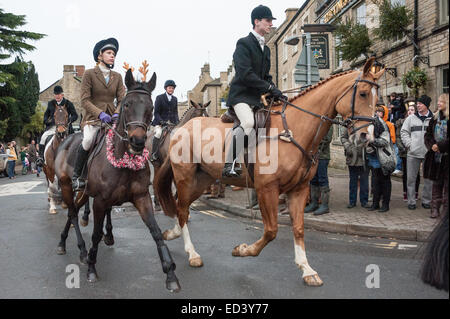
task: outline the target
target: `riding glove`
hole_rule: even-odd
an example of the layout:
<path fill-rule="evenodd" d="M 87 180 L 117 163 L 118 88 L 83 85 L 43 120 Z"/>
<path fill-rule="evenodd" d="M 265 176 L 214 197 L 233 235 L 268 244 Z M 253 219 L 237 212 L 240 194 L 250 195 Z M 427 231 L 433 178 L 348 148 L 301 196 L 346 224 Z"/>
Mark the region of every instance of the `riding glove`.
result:
<path fill-rule="evenodd" d="M 111 116 L 104 112 L 101 112 L 99 116 L 99 118 L 102 122 L 106 123 L 110 123 L 111 121 Z"/>

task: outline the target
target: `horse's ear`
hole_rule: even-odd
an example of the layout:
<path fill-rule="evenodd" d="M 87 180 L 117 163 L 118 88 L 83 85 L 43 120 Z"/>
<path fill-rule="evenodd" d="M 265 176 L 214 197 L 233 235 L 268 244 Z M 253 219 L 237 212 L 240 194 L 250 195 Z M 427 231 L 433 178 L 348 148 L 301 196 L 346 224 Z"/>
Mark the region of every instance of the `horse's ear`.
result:
<path fill-rule="evenodd" d="M 191 106 L 197 108 L 199 108 L 199 105 L 195 102 L 192 100 L 190 100 Z"/>
<path fill-rule="evenodd" d="M 128 89 L 129 89 L 135 85 L 136 83 L 132 73 L 131 69 L 128 69 L 125 76 L 125 83 Z"/>
<path fill-rule="evenodd" d="M 372 74 L 374 78 L 374 80 L 378 80 L 385 72 L 385 68 L 384 68 L 378 72 L 374 74 Z"/>
<path fill-rule="evenodd" d="M 212 101 L 208 101 L 203 107 L 205 108 L 209 106 L 211 102 Z"/>
<path fill-rule="evenodd" d="M 363 73 L 364 75 L 368 75 L 375 60 L 375 57 L 373 56 L 369 58 L 366 62 L 363 68 Z"/>
<path fill-rule="evenodd" d="M 150 80 L 149 81 L 148 83 L 147 81 L 147 86 L 150 92 L 151 92 L 155 89 L 156 85 L 157 79 L 156 73 L 154 72 Z"/>

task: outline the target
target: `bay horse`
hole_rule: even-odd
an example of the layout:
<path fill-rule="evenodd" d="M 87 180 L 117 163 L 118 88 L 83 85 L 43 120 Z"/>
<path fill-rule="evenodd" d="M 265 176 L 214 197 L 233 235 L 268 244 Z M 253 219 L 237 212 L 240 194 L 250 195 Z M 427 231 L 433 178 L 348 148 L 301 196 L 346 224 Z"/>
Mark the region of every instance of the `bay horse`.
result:
<path fill-rule="evenodd" d="M 156 85 L 156 74 L 147 82 L 135 82 L 131 69 L 126 72 L 125 81 L 128 91 L 121 103 L 118 124 L 109 129 L 105 143 L 101 144 L 99 152 L 93 151 L 95 156 L 88 162 L 87 184 L 85 190 L 77 193 L 75 200 L 71 180 L 76 153 L 82 138 L 81 134 L 77 134 L 63 142 L 58 153 L 56 161 L 56 174 L 60 180 L 64 201 L 68 204 L 69 214 L 66 226 L 62 234 L 59 249 L 65 249 L 65 242 L 70 224 L 75 226 L 80 254 L 80 258 L 84 258 L 86 254 L 85 244 L 78 227 L 78 210 L 87 201 L 89 197 L 93 198 L 94 227 L 92 237 L 92 246 L 87 257 L 88 269 L 87 278 L 89 282 L 96 282 L 98 278 L 96 267 L 98 247 L 103 235 L 103 226 L 105 215 L 111 212 L 112 206 L 117 206 L 127 202 L 133 203 L 156 243 L 163 270 L 167 275 L 166 286 L 168 290 L 176 292 L 180 290 L 180 285 L 174 271 L 176 267 L 169 250 L 163 239 L 160 229 L 155 220 L 149 191 L 150 179 L 150 169 L 148 161 L 148 150 L 145 149 L 146 133 L 153 115 L 153 103 L 151 95 Z M 107 228 L 108 232 L 112 230 Z"/>
<path fill-rule="evenodd" d="M 43 168 L 48 184 L 48 190 L 49 214 L 57 214 L 56 206 L 60 204 L 63 209 L 67 209 L 67 205 L 62 200 L 61 191 L 58 180 L 55 174 L 55 164 L 54 166 L 57 151 L 59 146 L 68 135 L 69 129 L 69 118 L 67 110 L 64 106 L 57 105 L 54 112 L 55 126 L 55 133 L 47 144 L 44 151 L 44 159 Z M 90 211 L 89 202 L 87 202 L 83 213 L 89 215 Z"/>
<path fill-rule="evenodd" d="M 309 183 L 317 171 L 319 143 L 328 131 L 332 123 L 336 123 L 335 117 L 339 114 L 346 120 L 342 124 L 348 127 L 352 134 L 356 134 L 358 140 L 367 143 L 377 100 L 377 80 L 384 74 L 384 69 L 375 74 L 371 70 L 375 58 L 370 58 L 365 64 L 362 70 L 350 71 L 331 76 L 270 110 L 270 132 L 268 136 L 260 136 L 261 140 L 257 146 L 253 174 L 243 165 L 241 178 L 221 178 L 224 165 L 224 141 L 233 124 L 225 123 L 216 118 L 205 118 L 193 119 L 178 130 L 184 130 L 184 134 L 171 139 L 169 156 L 155 177 L 154 187 L 166 215 L 176 218 L 176 227 L 181 228 L 190 266 L 199 267 L 203 265 L 201 257 L 195 250 L 190 238 L 187 222 L 190 204 L 202 195 L 204 189 L 217 179 L 221 179 L 225 183 L 243 187 L 247 184 L 256 190 L 264 227 L 263 237 L 251 245 L 241 244 L 235 247 L 232 252 L 232 256 L 258 256 L 264 247 L 276 237 L 278 229 L 277 219 L 279 193 L 287 193 L 289 212 L 293 228 L 295 263 L 303 272 L 303 280 L 309 286 L 321 286 L 323 283 L 316 271 L 308 264 L 304 241 L 304 210 L 309 191 Z M 260 150 L 269 151 L 276 154 L 269 160 L 269 167 L 264 161 Z M 174 180 L 178 196 L 177 201 L 169 191 Z M 164 233 L 166 240 L 179 237 L 169 230 Z M 219 153 L 218 162 L 204 156 Z M 179 150 L 188 160 L 179 160 Z M 275 162 L 273 171 L 267 170 Z M 361 122 L 369 122 L 362 126 Z"/>
<path fill-rule="evenodd" d="M 209 117 L 207 110 L 207 107 L 210 105 L 211 101 L 209 101 L 205 104 L 195 102 L 191 100 L 191 107 L 185 111 L 181 118 L 179 122 L 176 126 L 169 126 L 164 129 L 168 131 L 166 132 L 163 131 L 159 147 L 159 157 L 158 161 L 152 162 L 154 169 L 154 173 L 156 176 L 157 171 L 168 155 L 169 146 L 170 140 L 170 136 L 171 132 L 176 131 L 177 128 L 182 126 L 187 123 L 191 119 L 197 117 Z M 147 134 L 146 148 L 149 150 L 152 150 L 154 131 L 149 131 Z M 159 202 L 156 196 L 154 198 L 155 206 L 155 210 L 160 210 Z"/>

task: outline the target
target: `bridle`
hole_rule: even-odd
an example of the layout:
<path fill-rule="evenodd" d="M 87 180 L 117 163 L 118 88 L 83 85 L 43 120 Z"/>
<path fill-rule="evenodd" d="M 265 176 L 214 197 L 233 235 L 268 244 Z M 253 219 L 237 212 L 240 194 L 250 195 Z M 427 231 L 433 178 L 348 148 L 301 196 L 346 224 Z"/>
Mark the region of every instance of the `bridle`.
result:
<path fill-rule="evenodd" d="M 123 136 L 117 131 L 115 127 L 112 126 L 107 123 L 104 123 L 121 139 L 119 140 L 128 142 L 129 141 L 128 134 L 128 127 L 132 125 L 137 126 L 143 128 L 146 133 L 148 126 L 149 125 L 141 121 L 132 121 L 128 122 L 125 118 L 125 113 L 123 112 L 124 102 L 127 96 L 131 94 L 145 94 L 151 97 L 151 93 L 150 93 L 145 90 L 141 89 L 136 89 L 138 90 L 134 90 L 128 91 L 123 100 L 121 104 L 120 113 L 120 120 L 122 125 L 123 125 L 125 136 Z"/>
<path fill-rule="evenodd" d="M 374 123 L 375 117 L 359 116 L 355 116 L 355 101 L 358 83 L 362 82 L 370 84 L 371 86 L 375 86 L 378 91 L 379 85 L 371 80 L 361 79 L 362 71 L 358 76 L 353 85 L 342 94 L 339 98 L 335 104 L 335 107 L 346 94 L 353 88 L 353 91 L 351 101 L 351 112 L 352 112 L 350 117 L 344 120 L 344 121 L 341 125 L 353 130 L 350 132 L 350 136 L 355 133 L 359 130 L 369 126 Z M 368 122 L 367 124 L 354 128 L 355 123 L 359 121 Z"/>
<path fill-rule="evenodd" d="M 55 134 L 58 135 L 59 138 L 63 139 L 65 136 L 67 132 L 68 128 L 68 115 L 67 111 L 63 109 L 63 106 L 59 105 L 56 109 L 54 113 L 55 123 Z M 64 118 L 64 122 L 56 122 L 56 112 L 63 112 L 65 111 L 66 113 Z M 58 127 L 63 127 L 64 131 L 63 132 L 59 132 L 58 129 Z"/>
<path fill-rule="evenodd" d="M 372 125 L 376 117 L 358 116 L 355 115 L 355 104 L 357 87 L 360 82 L 364 82 L 376 87 L 378 89 L 379 85 L 372 81 L 361 79 L 362 71 L 358 76 L 353 85 L 346 90 L 337 100 L 334 106 L 334 109 L 342 98 L 353 88 L 353 91 L 351 101 L 351 116 L 343 121 L 338 120 L 322 115 L 317 114 L 295 105 L 283 98 L 279 99 L 283 104 L 281 111 L 275 111 L 271 110 L 274 101 L 271 102 L 269 109 L 265 109 L 267 112 L 281 116 L 284 130 L 275 137 L 291 143 L 297 147 L 304 155 L 308 159 L 309 163 L 308 168 L 304 176 L 305 178 L 313 165 L 315 165 L 318 159 L 318 150 L 315 154 L 311 149 L 308 153 L 294 138 L 291 130 L 289 130 L 285 112 L 288 106 L 294 107 L 294 108 L 318 118 L 320 118 L 321 122 L 316 132 L 312 145 L 316 144 L 322 125 L 326 122 L 330 122 L 353 130 L 350 134 L 355 134 L 358 130 Z M 355 128 L 354 127 L 356 122 L 363 121 L 368 123 Z M 267 136 L 261 136 L 260 138 L 270 139 L 273 137 Z"/>

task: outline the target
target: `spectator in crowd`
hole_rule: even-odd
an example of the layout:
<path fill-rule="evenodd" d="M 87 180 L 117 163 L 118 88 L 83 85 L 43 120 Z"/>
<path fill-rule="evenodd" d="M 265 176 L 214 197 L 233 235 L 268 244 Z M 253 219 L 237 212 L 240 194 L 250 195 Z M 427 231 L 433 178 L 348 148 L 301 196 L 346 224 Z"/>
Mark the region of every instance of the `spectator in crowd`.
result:
<path fill-rule="evenodd" d="M 326 136 L 322 140 L 319 145 L 319 161 L 317 171 L 314 177 L 310 183 L 311 197 L 311 201 L 309 205 L 305 208 L 304 213 L 309 213 L 314 212 L 314 215 L 320 215 L 324 214 L 329 213 L 329 201 L 330 191 L 328 177 L 328 167 L 330 159 L 330 144 L 332 139 L 333 131 L 333 126 L 331 126 Z M 320 194 L 321 203 L 319 207 L 319 195 Z"/>
<path fill-rule="evenodd" d="M 225 185 L 221 183 L 221 181 L 222 180 L 218 179 L 210 186 L 210 196 L 206 197 L 209 199 L 225 198 Z"/>
<path fill-rule="evenodd" d="M 432 112 L 429 109 L 431 102 L 431 98 L 426 95 L 422 95 L 417 101 L 417 112 L 406 119 L 401 129 L 401 139 L 407 150 L 407 175 L 408 203 L 408 209 L 412 210 L 416 210 L 415 184 L 416 180 L 416 176 L 419 172 L 420 166 L 424 161 L 425 155 L 428 152 L 424 142 L 424 135 L 429 123 L 433 116 Z M 431 209 L 432 181 L 427 178 L 424 178 L 424 184 L 422 194 L 422 207 L 426 209 Z"/>
<path fill-rule="evenodd" d="M 14 144 L 13 142 L 9 142 L 7 145 L 7 153 L 8 157 L 7 166 L 7 170 L 9 179 L 15 179 L 15 166 L 17 159 L 17 154 L 15 150 Z"/>
<path fill-rule="evenodd" d="M 22 145 L 20 154 L 20 158 L 22 165 L 22 174 L 26 174 L 27 170 L 27 150 L 25 146 L 23 146 Z"/>
<path fill-rule="evenodd" d="M 408 201 L 407 192 L 407 149 L 404 145 L 401 138 L 401 129 L 404 122 L 406 118 L 400 118 L 396 123 L 396 139 L 397 145 L 399 152 L 399 156 L 401 160 L 402 169 L 403 175 L 402 173 L 403 193 L 403 199 L 406 203 Z M 408 108 L 407 117 L 415 114 L 417 112 L 414 100 L 410 100 Z M 420 183 L 420 175 L 418 172 L 415 185 L 415 195 L 416 201 L 418 198 L 418 194 Z"/>
<path fill-rule="evenodd" d="M 431 212 L 430 218 L 437 218 L 440 214 L 440 209 L 442 205 L 444 212 L 448 211 L 448 183 L 449 177 L 448 164 L 448 144 L 449 140 L 448 135 L 448 126 L 447 126 L 449 115 L 449 94 L 443 94 L 438 98 L 437 111 L 430 121 L 424 137 L 425 146 L 429 150 L 426 154 L 423 169 L 424 173 L 424 177 L 433 181 L 432 191 Z"/>
<path fill-rule="evenodd" d="M 6 152 L 6 151 L 3 144 L 1 142 L 0 145 L 0 154 L 5 154 Z"/>
<path fill-rule="evenodd" d="M 373 136 L 373 141 L 370 141 L 369 145 L 367 148 L 369 166 L 373 168 L 373 201 L 368 210 L 373 211 L 385 212 L 389 211 L 389 206 L 390 202 L 392 185 L 390 176 L 395 167 L 396 162 L 394 149 L 389 147 L 392 143 L 390 130 L 386 122 L 389 111 L 386 106 L 377 106 L 376 111 L 376 119 L 374 123 Z M 380 208 L 380 201 L 382 198 L 382 205 Z M 390 148 L 393 152 L 388 152 Z"/>
<path fill-rule="evenodd" d="M 37 152 L 37 146 L 35 140 L 32 140 L 28 150 L 29 152 L 30 165 L 31 165 L 33 175 L 35 172 L 37 175 L 37 177 L 39 177 L 40 171 L 40 166 L 37 166 L 36 163 L 38 150 Z"/>
<path fill-rule="evenodd" d="M 405 108 L 403 100 L 401 96 L 401 95 L 398 94 L 394 92 L 390 94 L 390 100 L 389 107 L 390 113 L 388 117 L 389 121 L 391 121 L 394 125 L 397 120 L 405 117 L 406 108 Z"/>
<path fill-rule="evenodd" d="M 359 194 L 360 202 L 362 207 L 368 208 L 369 186 L 369 171 L 367 167 L 365 143 L 357 143 L 354 135 L 349 136 L 348 129 L 342 126 L 341 131 L 341 137 L 340 139 L 345 151 L 346 163 L 348 166 L 350 178 L 349 183 L 349 203 L 347 207 L 350 209 L 355 207 L 357 202 L 358 186 L 359 184 Z"/>

